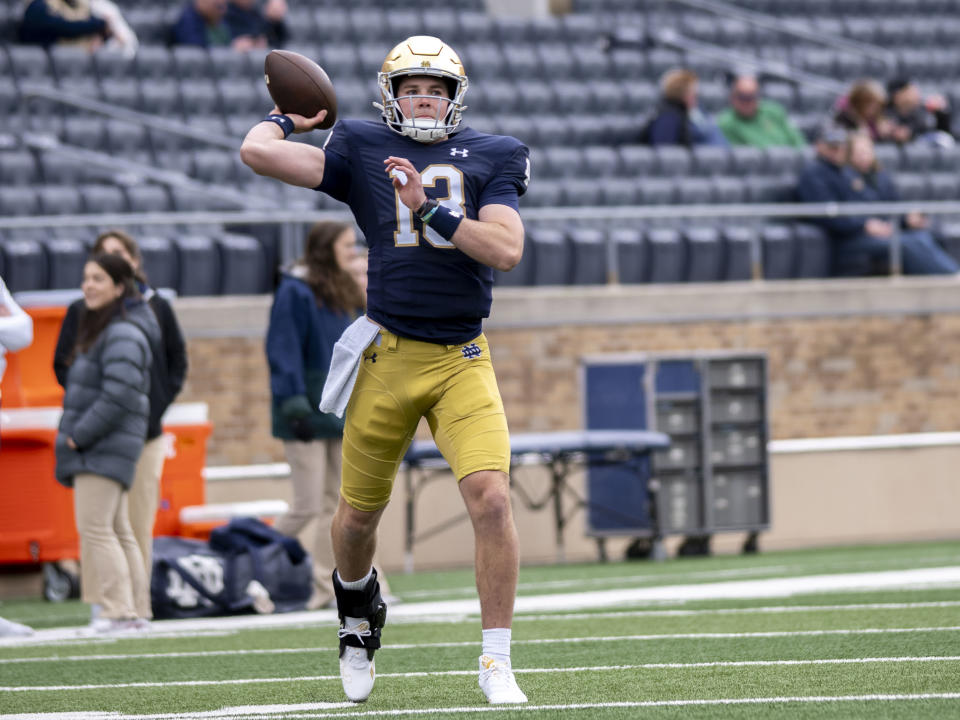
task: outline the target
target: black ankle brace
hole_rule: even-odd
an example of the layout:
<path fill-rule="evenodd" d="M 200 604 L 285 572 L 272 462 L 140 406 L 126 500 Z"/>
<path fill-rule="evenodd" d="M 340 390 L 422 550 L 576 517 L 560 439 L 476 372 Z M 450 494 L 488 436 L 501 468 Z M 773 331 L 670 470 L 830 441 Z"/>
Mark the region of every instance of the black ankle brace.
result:
<path fill-rule="evenodd" d="M 380 647 L 381 631 L 385 623 L 386 615 L 386 605 L 382 600 L 376 569 L 365 587 L 359 590 L 348 590 L 343 587 L 335 569 L 333 573 L 333 582 L 340 624 L 339 639 L 339 655 L 342 657 L 346 647 L 359 647 L 367 650 L 368 658 L 372 660 L 374 651 Z M 345 617 L 364 618 L 369 622 L 369 629 L 363 632 L 345 629 Z"/>

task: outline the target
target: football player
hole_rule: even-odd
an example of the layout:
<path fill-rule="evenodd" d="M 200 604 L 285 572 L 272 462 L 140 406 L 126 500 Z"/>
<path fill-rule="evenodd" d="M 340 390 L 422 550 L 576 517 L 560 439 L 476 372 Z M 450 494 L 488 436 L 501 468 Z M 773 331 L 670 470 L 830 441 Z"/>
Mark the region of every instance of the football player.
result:
<path fill-rule="evenodd" d="M 468 79 L 458 55 L 437 37 L 413 36 L 391 49 L 378 75 L 381 121 L 339 120 L 322 148 L 284 141 L 291 132 L 308 132 L 325 119 L 325 110 L 311 118 L 274 112 L 248 132 L 241 149 L 242 160 L 257 173 L 326 193 L 348 204 L 369 245 L 367 319 L 376 324 L 375 339 L 366 347 L 346 411 L 341 496 L 332 527 L 335 561 L 334 581 L 340 618 L 340 665 L 344 691 L 353 702 L 366 700 L 374 684 L 374 659 L 386 613 L 371 565 L 378 523 L 389 498 L 395 474 L 422 416 L 426 417 L 437 444 L 453 470 L 476 535 L 476 573 L 483 638 L 478 681 L 489 703 L 527 702 L 510 667 L 510 637 L 518 569 L 518 544 L 509 495 L 510 446 L 507 425 L 481 320 L 489 315 L 494 269 L 507 272 L 521 260 L 524 234 L 517 201 L 530 181 L 529 149 L 515 138 L 480 133 L 461 124 Z"/>

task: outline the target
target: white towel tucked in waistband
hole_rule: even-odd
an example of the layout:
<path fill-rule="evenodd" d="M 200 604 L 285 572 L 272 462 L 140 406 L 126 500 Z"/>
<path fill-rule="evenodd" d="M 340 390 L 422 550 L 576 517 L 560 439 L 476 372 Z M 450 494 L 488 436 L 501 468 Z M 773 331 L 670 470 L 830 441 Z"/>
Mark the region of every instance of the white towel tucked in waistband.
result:
<path fill-rule="evenodd" d="M 325 382 L 319 407 L 321 412 L 334 414 L 338 417 L 343 417 L 355 384 L 364 350 L 371 344 L 379 331 L 380 326 L 368 320 L 365 316 L 361 316 L 346 329 L 334 346 L 330 368 Z"/>

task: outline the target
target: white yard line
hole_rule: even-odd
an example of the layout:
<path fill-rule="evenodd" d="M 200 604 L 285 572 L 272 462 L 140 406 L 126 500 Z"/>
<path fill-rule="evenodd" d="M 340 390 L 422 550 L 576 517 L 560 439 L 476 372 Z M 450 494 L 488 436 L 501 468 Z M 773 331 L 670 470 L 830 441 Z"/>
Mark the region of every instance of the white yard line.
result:
<path fill-rule="evenodd" d="M 215 720 L 220 717 L 229 720 L 272 720 L 285 717 L 308 718 L 411 716 L 421 716 L 447 714 L 456 715 L 471 713 L 557 712 L 596 709 L 676 707 L 783 704 L 819 704 L 849 702 L 910 702 L 936 700 L 960 700 L 960 693 L 918 693 L 914 694 L 877 694 L 826 696 L 783 696 L 736 698 L 688 699 L 540 705 L 484 705 L 443 708 L 425 708 L 318 713 L 314 710 L 337 709 L 353 706 L 353 703 L 323 703 L 282 706 L 273 705 L 224 708 L 214 711 L 137 715 L 114 712 L 96 712 L 29 713 L 0 715 L 0 720 Z"/>
<path fill-rule="evenodd" d="M 537 621 L 611 619 L 654 617 L 693 617 L 707 615 L 774 614 L 846 611 L 931 609 L 960 607 L 960 601 L 935 601 L 907 603 L 860 603 L 840 605 L 784 605 L 747 608 L 724 608 L 681 610 L 642 610 L 599 613 L 578 613 L 516 616 L 514 621 Z M 106 660 L 161 659 L 192 657 L 212 657 L 228 655 L 265 655 L 300 654 L 326 651 L 330 648 L 302 647 L 286 647 L 288 648 L 244 649 L 147 653 L 127 653 L 9 658 L 0 658 L 0 665 L 34 663 L 102 661 Z M 188 633 L 163 635 L 167 638 L 177 636 L 194 637 Z M 435 621 L 439 623 L 455 622 L 445 617 Z M 104 642 L 116 642 L 113 638 Z"/>
<path fill-rule="evenodd" d="M 651 602 L 790 597 L 802 594 L 918 588 L 960 587 L 960 566 L 908 570 L 834 574 L 690 584 L 518 597 L 515 604 L 515 613 L 530 613 L 615 608 Z M 157 630 L 170 633 L 225 632 L 238 630 L 335 624 L 337 614 L 332 610 L 268 615 L 254 615 L 165 621 L 157 624 Z M 390 619 L 420 620 L 433 617 L 463 617 L 479 615 L 479 602 L 475 598 L 468 600 L 399 604 L 390 608 Z M 87 628 L 60 628 L 40 631 L 26 638 L 0 638 L 0 647 L 78 640 L 87 637 L 100 641 L 102 636 L 93 635 Z M 162 636 L 159 631 L 125 636 L 146 639 Z"/>
<path fill-rule="evenodd" d="M 719 668 L 724 667 L 767 667 L 790 666 L 901 663 L 960 662 L 960 656 L 900 656 L 894 657 L 839 658 L 790 660 L 712 661 L 689 663 L 651 663 L 609 666 L 530 668 L 513 668 L 516 674 L 544 674 L 623 671 L 627 670 Z M 265 678 L 251 678 L 212 680 L 118 683 L 105 684 L 18 686 L 0 686 L 0 692 L 21 692 L 107 690 L 131 688 L 182 687 L 291 683 L 341 680 L 339 675 L 331 675 Z M 476 676 L 476 670 L 449 670 L 445 671 L 421 671 L 401 673 L 378 673 L 379 678 L 406 678 L 464 676 Z"/>

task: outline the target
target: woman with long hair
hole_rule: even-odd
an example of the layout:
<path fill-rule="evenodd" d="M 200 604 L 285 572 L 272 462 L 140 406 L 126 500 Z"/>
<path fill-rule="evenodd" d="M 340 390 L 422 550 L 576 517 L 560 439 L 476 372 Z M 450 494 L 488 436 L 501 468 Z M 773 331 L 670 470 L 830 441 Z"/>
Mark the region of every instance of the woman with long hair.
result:
<path fill-rule="evenodd" d="M 186 345 L 171 304 L 151 287 L 144 272 L 141 251 L 135 239 L 123 230 L 112 229 L 99 234 L 93 246 L 93 253 L 107 253 L 122 258 L 132 267 L 137 288 L 156 318 L 160 328 L 159 344 L 151 348 L 153 359 L 150 369 L 150 410 L 144 446 L 138 461 L 133 485 L 126 495 L 130 523 L 136 537 L 149 584 L 152 568 L 153 529 L 160 496 L 160 486 L 165 456 L 161 418 L 180 391 L 184 383 L 187 367 Z M 81 299 L 69 305 L 62 324 L 54 356 L 54 369 L 58 382 L 65 387 L 68 372 L 81 315 L 85 312 L 85 301 Z M 84 601 L 91 604 L 94 620 L 101 604 L 93 591 L 98 585 L 91 569 L 81 567 L 81 590 Z M 152 617 L 149 601 L 138 609 L 138 617 Z"/>
<path fill-rule="evenodd" d="M 357 260 L 356 236 L 352 225 L 339 222 L 318 222 L 308 232 L 303 256 L 281 277 L 273 302 L 266 342 L 272 397 L 272 434 L 283 442 L 284 452 L 291 469 L 293 500 L 291 510 L 276 521 L 276 528 L 284 534 L 305 537 L 313 520 L 314 542 L 305 544 L 311 551 L 314 562 L 315 590 L 308 607 L 323 607 L 335 600 L 332 582 L 333 560 L 329 526 L 339 498 L 343 420 L 331 414 L 321 413 L 318 408 L 334 345 L 348 325 L 364 311 L 365 295 L 357 278 Z M 381 587 L 386 584 L 381 574 Z"/>
<path fill-rule="evenodd" d="M 132 266 L 117 254 L 93 254 L 84 267 L 82 287 L 84 303 L 66 381 L 63 412 L 56 441 L 56 478 L 61 484 L 74 489 L 75 515 L 80 540 L 81 566 L 92 570 L 96 579 L 95 596 L 103 608 L 91 627 L 98 632 L 146 628 L 149 616 L 141 611 L 149 606 L 149 587 L 139 548 L 130 524 L 125 495 L 133 483 L 137 461 L 143 448 L 148 426 L 151 347 L 159 343 L 159 325 L 137 289 Z"/>

